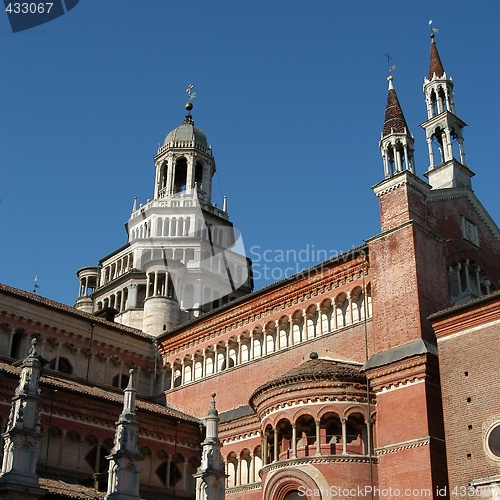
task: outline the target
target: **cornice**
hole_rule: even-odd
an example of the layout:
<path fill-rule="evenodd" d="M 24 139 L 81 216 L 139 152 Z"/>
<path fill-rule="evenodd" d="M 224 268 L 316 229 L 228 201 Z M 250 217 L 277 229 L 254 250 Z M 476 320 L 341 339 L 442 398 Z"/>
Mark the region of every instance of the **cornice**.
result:
<path fill-rule="evenodd" d="M 327 292 L 353 282 L 362 278 L 363 264 L 360 259 L 357 263 L 348 262 L 341 265 L 351 264 L 347 268 L 339 271 L 331 269 L 332 263 L 327 263 L 329 270 L 325 269 L 315 277 L 313 282 L 304 286 L 302 278 L 286 286 L 272 290 L 264 295 L 250 296 L 247 301 L 236 307 L 222 311 L 218 314 L 196 320 L 195 325 L 188 323 L 182 326 L 161 340 L 159 347 L 164 357 L 169 357 L 183 351 L 222 336 L 234 330 L 259 321 L 265 323 L 269 317 L 310 300 Z M 370 267 L 365 263 L 365 277 L 368 273 Z M 298 289 L 301 293 L 297 293 Z"/>
<path fill-rule="evenodd" d="M 409 449 L 425 446 L 429 446 L 431 438 L 429 435 L 425 437 L 395 444 L 375 448 L 375 453 L 379 456 L 396 453 L 402 451 Z"/>
<path fill-rule="evenodd" d="M 285 468 L 295 468 L 301 465 L 311 464 L 342 463 L 351 463 L 355 462 L 360 463 L 370 463 L 370 457 L 367 455 L 317 455 L 309 457 L 303 457 L 295 459 L 291 459 L 274 462 L 262 467 L 259 471 L 259 476 L 261 477 L 265 474 L 272 471 Z M 376 457 L 372 457 L 372 462 L 377 463 Z"/>
<path fill-rule="evenodd" d="M 372 188 L 376 196 L 380 198 L 380 197 L 393 191 L 403 186 L 409 186 L 422 194 L 427 195 L 431 189 L 429 185 L 415 175 L 406 170 L 392 177 L 386 179 L 374 186 Z"/>

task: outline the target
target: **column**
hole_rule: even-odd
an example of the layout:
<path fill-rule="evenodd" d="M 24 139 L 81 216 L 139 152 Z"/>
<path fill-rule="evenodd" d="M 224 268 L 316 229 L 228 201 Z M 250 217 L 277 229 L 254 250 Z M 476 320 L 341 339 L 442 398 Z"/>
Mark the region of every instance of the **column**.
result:
<path fill-rule="evenodd" d="M 77 461 L 76 466 L 76 470 L 78 470 L 80 469 L 81 453 L 83 442 L 81 438 L 79 438 L 78 443 Z"/>
<path fill-rule="evenodd" d="M 465 291 L 470 291 L 470 287 L 469 268 L 469 260 L 467 259 L 464 264 L 465 270 L 464 269 L 465 281 Z"/>
<path fill-rule="evenodd" d="M 242 461 L 240 456 L 238 456 L 237 459 L 237 465 L 235 486 L 240 486 L 241 484 L 241 475 L 242 477 L 241 471 L 242 465 Z"/>
<path fill-rule="evenodd" d="M 352 324 L 353 322 L 353 309 L 352 304 L 351 295 L 350 291 L 347 292 L 348 310 L 349 308 L 348 324 Z"/>
<path fill-rule="evenodd" d="M 225 347 L 225 364 L 226 370 L 229 369 L 230 366 L 229 361 L 229 343 L 227 343 Z"/>
<path fill-rule="evenodd" d="M 170 487 L 170 477 L 171 461 L 170 457 L 167 457 L 167 465 L 166 482 L 166 486 L 169 487 Z"/>
<path fill-rule="evenodd" d="M 267 465 L 268 453 L 268 434 L 264 433 L 262 437 L 262 464 L 263 466 Z"/>
<path fill-rule="evenodd" d="M 214 357 L 213 372 L 214 374 L 218 373 L 218 357 L 217 344 L 214 344 Z"/>
<path fill-rule="evenodd" d="M 477 290 L 479 295 L 482 295 L 481 290 L 480 271 L 480 270 L 479 266 L 476 266 L 475 271 L 475 277 Z"/>
<path fill-rule="evenodd" d="M 249 474 L 248 483 L 254 483 L 255 481 L 255 456 L 254 454 L 250 454 L 250 463 Z"/>
<path fill-rule="evenodd" d="M 292 424 L 292 458 L 297 458 L 297 434 L 296 423 Z"/>
<path fill-rule="evenodd" d="M 59 342 L 56 349 L 56 358 L 54 368 L 54 370 L 58 371 L 59 369 L 59 363 L 60 355 L 61 345 Z"/>
<path fill-rule="evenodd" d="M 66 429 L 63 429 L 60 435 L 60 439 L 59 450 L 58 460 L 57 465 L 60 466 L 63 462 L 63 456 L 64 444 L 66 437 Z"/>
<path fill-rule="evenodd" d="M 206 374 L 206 350 L 207 349 L 203 348 L 202 355 L 202 371 L 201 378 L 204 378 Z"/>
<path fill-rule="evenodd" d="M 371 446 L 372 447 L 371 427 L 371 419 L 366 419 L 365 422 L 367 434 L 367 447 L 366 454 L 370 456 L 371 456 L 372 452 Z"/>
<path fill-rule="evenodd" d="M 184 385 L 185 379 L 185 361 L 184 357 L 181 361 L 181 382 L 180 384 L 181 386 Z"/>
<path fill-rule="evenodd" d="M 320 426 L 320 419 L 316 419 L 315 421 L 316 427 L 316 455 L 321 455 L 321 445 Z"/>
<path fill-rule="evenodd" d="M 430 162 L 429 169 L 429 170 L 433 169 L 435 165 L 434 160 L 434 154 L 432 144 L 432 137 L 427 137 L 426 139 L 428 147 L 428 153 Z"/>
<path fill-rule="evenodd" d="M 254 358 L 254 345 L 253 336 L 253 332 L 250 332 L 249 336 L 250 342 L 249 357 L 249 361 L 252 361 Z"/>
<path fill-rule="evenodd" d="M 293 320 L 291 315 L 290 314 L 288 318 L 289 334 L 289 346 L 294 346 L 294 339 L 293 324 Z"/>
<path fill-rule="evenodd" d="M 175 378 L 175 368 L 174 364 L 172 364 L 171 369 L 171 380 L 170 389 L 172 389 L 174 388 Z"/>
<path fill-rule="evenodd" d="M 187 467 L 187 462 L 186 459 L 183 463 L 182 478 L 182 490 L 185 491 L 186 491 L 187 487 L 186 483 L 187 475 L 187 471 L 186 473 Z"/>
<path fill-rule="evenodd" d="M 341 418 L 342 430 L 342 454 L 345 455 L 347 454 L 347 427 L 346 425 L 347 419 L 343 417 Z"/>
<path fill-rule="evenodd" d="M 101 443 L 98 443 L 96 449 L 96 456 L 95 473 L 98 473 L 100 468 L 100 459 Z"/>
<path fill-rule="evenodd" d="M 281 344 L 280 335 L 279 322 L 277 319 L 275 322 L 276 339 L 275 350 L 277 351 L 281 350 Z"/>
<path fill-rule="evenodd" d="M 279 455 L 278 448 L 278 431 L 276 427 L 274 430 L 274 453 L 273 462 L 277 462 L 278 460 Z"/>
<path fill-rule="evenodd" d="M 158 294 L 158 271 L 155 271 L 154 274 L 154 280 L 153 291 L 152 295 L 155 296 Z"/>

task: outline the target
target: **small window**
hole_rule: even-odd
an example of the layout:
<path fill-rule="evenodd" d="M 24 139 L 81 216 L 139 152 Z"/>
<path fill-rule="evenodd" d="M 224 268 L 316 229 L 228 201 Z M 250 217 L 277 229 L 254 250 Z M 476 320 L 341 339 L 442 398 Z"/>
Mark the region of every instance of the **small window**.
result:
<path fill-rule="evenodd" d="M 500 422 L 496 422 L 487 432 L 485 438 L 485 448 L 488 456 L 496 461 L 500 461 Z"/>
<path fill-rule="evenodd" d="M 477 224 L 466 218 L 467 217 L 462 217 L 462 224 L 463 238 L 467 240 L 473 244 L 479 247 L 479 237 Z"/>

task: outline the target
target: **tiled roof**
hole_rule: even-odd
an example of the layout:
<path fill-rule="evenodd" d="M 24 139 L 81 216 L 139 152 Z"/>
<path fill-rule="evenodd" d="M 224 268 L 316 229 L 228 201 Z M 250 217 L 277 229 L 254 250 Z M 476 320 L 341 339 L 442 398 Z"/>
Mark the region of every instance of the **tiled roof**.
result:
<path fill-rule="evenodd" d="M 300 382 L 323 380 L 332 381 L 365 382 L 365 377 L 360 372 L 361 365 L 352 363 L 332 360 L 315 358 L 307 361 L 299 365 L 281 376 L 262 385 L 255 390 L 253 394 L 255 395 L 273 387 L 284 386 Z"/>
<path fill-rule="evenodd" d="M 388 136 L 391 132 L 400 133 L 408 132 L 408 127 L 401 107 L 396 92 L 391 84 L 388 93 L 384 122 L 382 137 Z"/>
<path fill-rule="evenodd" d="M 102 500 L 105 496 L 105 492 L 100 492 L 93 488 L 76 484 L 71 484 L 61 480 L 46 478 L 40 478 L 40 485 L 42 489 L 46 491 L 52 496 L 56 497 L 76 499 L 78 500 L 83 499 L 87 500 L 91 499 Z"/>
<path fill-rule="evenodd" d="M 131 334 L 135 336 L 151 339 L 151 337 L 140 330 L 109 321 L 102 318 L 67 305 L 51 300 L 30 292 L 28 292 L 0 283 L 0 294 L 3 294 L 13 296 L 25 301 L 30 302 L 36 305 L 59 311 L 64 314 L 68 314 L 86 320 L 90 320 L 94 323 L 123 332 Z"/>
<path fill-rule="evenodd" d="M 430 58 L 430 62 L 428 78 L 430 81 L 436 74 L 436 77 L 441 78 L 444 74 L 444 70 L 437 48 L 434 38 L 432 38 L 431 45 Z"/>
<path fill-rule="evenodd" d="M 42 385 L 49 386 L 57 389 L 82 395 L 83 397 L 87 397 L 114 402 L 121 405 L 123 402 L 123 395 L 118 392 L 113 392 L 111 388 L 108 390 L 83 383 L 74 379 L 58 377 L 51 374 L 46 374 L 41 377 L 40 381 Z M 163 415 L 195 423 L 199 423 L 199 419 L 176 409 L 171 407 L 166 407 L 159 404 L 144 400 L 138 397 L 136 400 L 136 406 L 139 410 L 151 412 L 159 415 Z M 0 372 L 6 372 L 14 375 L 20 373 L 20 368 L 16 367 L 4 362 L 0 362 Z"/>

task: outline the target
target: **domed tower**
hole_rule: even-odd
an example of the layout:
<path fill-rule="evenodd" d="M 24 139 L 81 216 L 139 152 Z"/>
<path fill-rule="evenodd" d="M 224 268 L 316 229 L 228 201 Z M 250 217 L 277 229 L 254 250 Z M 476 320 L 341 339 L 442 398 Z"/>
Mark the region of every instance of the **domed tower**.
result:
<path fill-rule="evenodd" d="M 191 84 L 188 90 L 187 114 L 180 125 L 168 133 L 155 158 L 155 179 L 153 199 L 138 205 L 135 199 L 131 215 L 126 225 L 128 237 L 127 244 L 100 261 L 101 268 L 98 286 L 92 295 L 95 312 L 116 309 L 115 321 L 137 328 L 157 336 L 189 319 L 252 291 L 251 261 L 241 253 L 242 243 L 228 216 L 225 197 L 222 209 L 212 202 L 212 178 L 216 170 L 215 161 L 205 133 L 195 126 L 191 113 L 193 93 Z M 77 308 L 87 303 L 80 298 L 76 303 Z M 240 253 L 233 251 L 236 245 Z"/>

